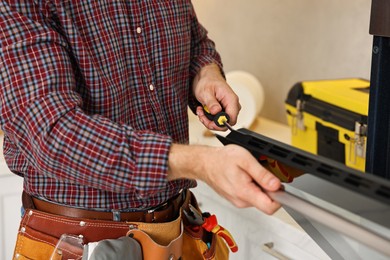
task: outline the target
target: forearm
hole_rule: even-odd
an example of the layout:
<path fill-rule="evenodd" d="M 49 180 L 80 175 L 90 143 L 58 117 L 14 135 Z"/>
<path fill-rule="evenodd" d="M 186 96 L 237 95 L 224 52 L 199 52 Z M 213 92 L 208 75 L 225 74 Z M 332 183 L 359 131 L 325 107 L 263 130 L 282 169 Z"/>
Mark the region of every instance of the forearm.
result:
<path fill-rule="evenodd" d="M 172 180 L 186 178 L 190 179 L 205 180 L 206 176 L 206 169 L 205 165 L 208 161 L 207 156 L 211 152 L 215 152 L 216 148 L 206 146 L 196 145 L 188 145 L 172 144 L 170 150 L 168 162 L 168 180 Z"/>

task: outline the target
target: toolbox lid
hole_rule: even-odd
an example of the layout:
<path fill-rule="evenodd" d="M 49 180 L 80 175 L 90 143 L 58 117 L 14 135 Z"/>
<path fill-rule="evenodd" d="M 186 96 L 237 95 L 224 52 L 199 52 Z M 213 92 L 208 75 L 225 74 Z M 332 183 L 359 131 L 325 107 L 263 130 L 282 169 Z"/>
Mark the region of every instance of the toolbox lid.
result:
<path fill-rule="evenodd" d="M 370 81 L 363 79 L 354 78 L 350 79 L 323 80 L 319 81 L 305 81 L 299 82 L 293 86 L 288 95 L 286 102 L 288 104 L 295 107 L 298 100 L 305 102 L 302 108 L 301 106 L 302 111 L 312 114 L 322 119 L 336 124 L 351 130 L 353 130 L 355 126 L 355 121 L 359 122 L 366 123 L 368 114 L 369 91 Z"/>
<path fill-rule="evenodd" d="M 318 99 L 328 103 L 354 112 L 363 115 L 368 115 L 369 92 L 370 82 L 364 79 L 353 78 L 351 79 L 321 80 L 322 81 L 305 81 L 301 83 L 303 87 L 305 95 L 309 95 L 316 99 Z"/>

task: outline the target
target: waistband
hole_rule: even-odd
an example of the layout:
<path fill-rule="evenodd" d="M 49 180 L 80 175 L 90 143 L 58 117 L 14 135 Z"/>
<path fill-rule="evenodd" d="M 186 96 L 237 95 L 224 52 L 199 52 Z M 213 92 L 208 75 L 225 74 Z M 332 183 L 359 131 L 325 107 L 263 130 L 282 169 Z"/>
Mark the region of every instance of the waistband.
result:
<path fill-rule="evenodd" d="M 56 204 L 38 199 L 23 191 L 22 197 L 23 207 L 26 208 L 36 209 L 48 213 L 68 217 L 101 220 L 105 220 L 129 222 L 161 223 L 172 221 L 179 216 L 179 211 L 181 206 L 185 206 L 189 203 L 188 194 L 189 191 L 185 190 L 180 193 L 166 202 L 152 209 L 143 211 L 129 212 L 122 212 L 114 210 L 111 212 L 105 212 L 92 210 L 82 209 Z"/>

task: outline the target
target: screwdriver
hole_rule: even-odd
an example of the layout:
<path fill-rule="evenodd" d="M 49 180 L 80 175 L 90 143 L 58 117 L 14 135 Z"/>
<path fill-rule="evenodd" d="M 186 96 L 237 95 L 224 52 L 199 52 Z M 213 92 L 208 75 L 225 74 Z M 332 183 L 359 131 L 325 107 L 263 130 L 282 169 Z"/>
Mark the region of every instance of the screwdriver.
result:
<path fill-rule="evenodd" d="M 214 115 L 212 115 L 207 107 L 207 106 L 204 105 L 203 108 L 205 115 L 209 120 L 214 122 L 218 127 L 222 127 L 226 126 L 229 130 L 233 131 L 234 130 L 230 124 L 228 123 L 230 119 L 230 116 L 223 110 Z"/>

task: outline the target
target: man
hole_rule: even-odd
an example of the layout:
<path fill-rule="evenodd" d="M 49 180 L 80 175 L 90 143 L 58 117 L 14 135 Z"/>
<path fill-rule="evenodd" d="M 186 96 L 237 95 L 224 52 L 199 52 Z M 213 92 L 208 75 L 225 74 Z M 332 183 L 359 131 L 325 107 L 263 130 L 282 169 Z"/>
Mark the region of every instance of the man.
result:
<path fill-rule="evenodd" d="M 24 178 L 24 195 L 32 204 L 25 202 L 24 207 L 34 207 L 41 211 L 65 216 L 75 208 L 94 213 L 112 213 L 114 221 L 130 221 L 122 218 L 130 212 L 157 212 L 178 197 L 181 191 L 195 187 L 195 180 L 202 180 L 238 207 L 255 207 L 270 215 L 281 206 L 269 198 L 262 190 L 274 191 L 280 188 L 280 181 L 259 165 L 249 152 L 239 146 L 213 147 L 188 145 L 187 105 L 193 109 L 207 128 L 221 130 L 205 117 L 201 104 L 207 106 L 213 115 L 223 109 L 229 114 L 231 124 L 235 124 L 240 107 L 239 101 L 223 77 L 221 60 L 205 30 L 198 22 L 190 0 L 165 1 L 161 0 L 149 1 L 106 1 L 9 0 L 0 2 L 1 94 L 1 127 L 4 132 L 4 155 L 10 170 Z M 57 207 L 65 213 L 52 212 Z"/>

